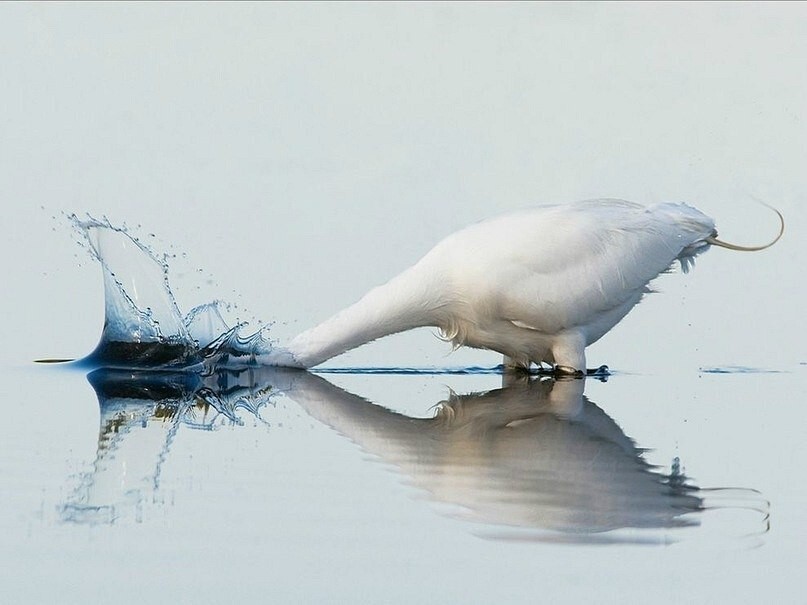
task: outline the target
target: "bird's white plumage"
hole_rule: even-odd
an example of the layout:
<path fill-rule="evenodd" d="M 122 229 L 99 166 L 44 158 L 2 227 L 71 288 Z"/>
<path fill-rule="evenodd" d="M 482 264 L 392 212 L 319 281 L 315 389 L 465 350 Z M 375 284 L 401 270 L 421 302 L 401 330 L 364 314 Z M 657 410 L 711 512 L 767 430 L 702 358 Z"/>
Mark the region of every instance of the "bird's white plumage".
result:
<path fill-rule="evenodd" d="M 692 263 L 695 255 L 709 247 L 705 239 L 715 234 L 714 221 L 689 205 L 664 203 L 648 207 L 620 200 L 604 199 L 520 211 L 474 224 L 445 238 L 411 268 L 371 292 L 355 304 L 292 340 L 287 350 L 299 366 L 310 367 L 357 346 L 386 335 L 421 326 L 435 326 L 456 344 L 499 351 L 520 365 L 544 362 L 576 370 L 585 370 L 585 347 L 599 339 L 626 315 L 647 290 L 647 284 L 679 259 L 685 271 Z"/>

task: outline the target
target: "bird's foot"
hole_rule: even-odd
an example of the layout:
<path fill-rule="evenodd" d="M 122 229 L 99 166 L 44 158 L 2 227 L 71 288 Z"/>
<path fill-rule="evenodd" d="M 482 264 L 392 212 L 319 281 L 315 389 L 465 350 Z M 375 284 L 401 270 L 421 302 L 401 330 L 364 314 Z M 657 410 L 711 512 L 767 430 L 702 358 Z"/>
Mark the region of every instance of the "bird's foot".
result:
<path fill-rule="evenodd" d="M 611 375 L 610 371 L 607 365 L 602 365 L 597 368 L 590 368 L 586 370 L 586 376 L 597 380 L 602 382 L 606 382 Z"/>
<path fill-rule="evenodd" d="M 556 378 L 584 378 L 586 374 L 582 371 L 570 366 L 556 365 L 553 372 Z"/>

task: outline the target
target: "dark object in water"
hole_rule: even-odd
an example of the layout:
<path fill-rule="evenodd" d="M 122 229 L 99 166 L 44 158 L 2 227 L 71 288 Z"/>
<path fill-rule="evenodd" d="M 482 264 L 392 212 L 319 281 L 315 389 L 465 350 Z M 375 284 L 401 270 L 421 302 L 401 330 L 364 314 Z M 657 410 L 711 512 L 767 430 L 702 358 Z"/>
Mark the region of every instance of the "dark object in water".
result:
<path fill-rule="evenodd" d="M 145 342 L 133 342 L 113 341 L 102 339 L 98 346 L 85 360 L 92 364 L 96 364 L 106 367 L 120 367 L 124 368 L 141 367 L 153 368 L 162 366 L 169 367 L 185 367 L 198 364 L 201 360 L 198 348 L 187 343 L 159 341 Z"/>

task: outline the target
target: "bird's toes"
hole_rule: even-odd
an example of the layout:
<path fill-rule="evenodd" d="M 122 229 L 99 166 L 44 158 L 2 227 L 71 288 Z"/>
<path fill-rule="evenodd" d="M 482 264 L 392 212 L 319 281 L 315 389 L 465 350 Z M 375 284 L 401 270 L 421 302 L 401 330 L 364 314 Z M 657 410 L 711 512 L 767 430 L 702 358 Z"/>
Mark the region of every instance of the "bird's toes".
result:
<path fill-rule="evenodd" d="M 585 373 L 582 371 L 570 366 L 556 365 L 554 371 L 556 377 L 581 378 L 585 377 Z"/>

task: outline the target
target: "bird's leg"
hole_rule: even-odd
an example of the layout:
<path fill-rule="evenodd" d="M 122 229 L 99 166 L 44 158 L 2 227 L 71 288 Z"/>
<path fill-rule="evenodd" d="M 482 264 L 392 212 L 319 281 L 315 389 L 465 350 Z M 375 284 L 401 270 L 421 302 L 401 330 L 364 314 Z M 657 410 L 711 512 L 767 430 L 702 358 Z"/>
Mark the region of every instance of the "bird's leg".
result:
<path fill-rule="evenodd" d="M 511 357 L 507 355 L 503 355 L 503 367 L 505 371 L 510 371 L 529 370 L 529 365 L 515 358 Z"/>
<path fill-rule="evenodd" d="M 556 337 L 552 347 L 552 352 L 555 363 L 554 371 L 556 375 L 564 376 L 583 377 L 586 373 L 585 348 L 586 343 L 583 334 L 578 331 L 568 331 L 562 333 Z"/>
<path fill-rule="evenodd" d="M 529 365 L 527 365 L 510 356 L 504 355 L 503 362 L 502 387 L 504 388 L 522 381 L 526 378 L 529 379 Z"/>

